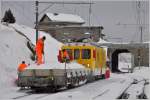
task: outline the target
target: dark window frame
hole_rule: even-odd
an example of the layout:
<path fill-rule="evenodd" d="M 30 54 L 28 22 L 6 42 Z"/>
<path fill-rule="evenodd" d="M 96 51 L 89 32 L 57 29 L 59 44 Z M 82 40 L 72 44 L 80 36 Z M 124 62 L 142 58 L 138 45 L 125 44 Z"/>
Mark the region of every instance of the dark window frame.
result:
<path fill-rule="evenodd" d="M 80 49 L 74 49 L 74 55 L 74 59 L 79 59 L 80 57 Z M 77 50 L 79 52 L 75 52 Z M 77 56 L 77 54 L 78 54 L 78 55 Z"/>
<path fill-rule="evenodd" d="M 91 49 L 82 49 L 82 53 L 81 58 L 84 59 L 91 59 Z"/>

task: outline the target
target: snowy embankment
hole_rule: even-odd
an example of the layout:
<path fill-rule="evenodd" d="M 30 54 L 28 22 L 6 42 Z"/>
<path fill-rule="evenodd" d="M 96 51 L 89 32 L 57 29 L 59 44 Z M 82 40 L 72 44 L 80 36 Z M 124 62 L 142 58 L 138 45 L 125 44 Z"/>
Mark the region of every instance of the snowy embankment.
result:
<path fill-rule="evenodd" d="M 29 38 L 34 45 L 35 43 L 35 30 L 25 26 L 21 25 L 14 24 L 7 27 L 2 25 L 0 29 L 0 72 L 1 70 L 0 77 L 0 100 L 9 100 L 15 97 L 19 96 L 23 97 L 19 99 L 26 100 L 36 100 L 38 96 L 41 100 L 47 100 L 49 99 L 56 100 L 99 100 L 104 99 L 108 100 L 112 99 L 116 99 L 120 94 L 130 83 L 133 79 L 137 79 L 139 80 L 143 78 L 148 79 L 149 79 L 149 71 L 150 71 L 149 67 L 141 67 L 140 69 L 136 68 L 134 69 L 133 73 L 119 74 L 111 74 L 111 78 L 109 79 L 97 81 L 77 88 L 53 94 L 33 94 L 24 97 L 24 95 L 29 95 L 25 92 L 18 92 L 18 88 L 14 86 L 14 80 L 17 76 L 17 68 L 19 63 L 23 60 L 24 60 L 28 63 L 33 64 L 35 65 L 29 68 L 36 68 L 36 67 L 35 63 L 31 61 L 30 56 L 31 52 L 27 47 L 27 42 Z M 62 44 L 57 41 L 54 39 L 49 35 L 44 33 L 45 32 L 40 32 L 40 37 L 44 35 L 45 35 L 47 39 L 45 42 L 45 54 L 46 64 L 38 67 L 37 68 L 58 67 L 64 68 L 64 64 L 59 64 L 57 60 L 57 57 L 58 51 Z M 148 84 L 145 91 L 148 97 L 149 99 L 150 97 L 149 90 L 149 86 Z M 69 69 L 69 66 L 73 66 L 78 67 L 76 66 L 83 67 L 79 65 L 74 63 L 69 65 L 68 66 Z M 15 30 L 19 31 L 25 35 L 26 37 L 22 35 L 17 33 Z M 122 66 L 124 67 L 123 63 Z"/>
<path fill-rule="evenodd" d="M 58 52 L 62 44 L 63 43 L 58 42 L 57 40 L 53 38 L 48 34 L 44 32 L 39 31 L 39 37 L 46 36 L 45 47 L 45 51 L 44 49 L 45 53 L 45 62 L 47 63 L 51 62 L 52 63 L 58 62 L 57 59 Z M 22 33 L 31 40 L 31 41 L 35 46 L 36 42 L 36 30 L 23 25 L 14 24 L 10 25 L 16 30 Z"/>
<path fill-rule="evenodd" d="M 31 51 L 27 48 L 26 42 L 27 44 L 27 39 L 21 35 L 14 31 L 15 30 L 10 27 L 6 27 L 8 26 L 1 25 L 0 30 L 0 88 L 2 91 L 2 88 L 6 88 L 11 87 L 14 85 L 14 81 L 17 77 L 17 70 L 18 64 L 22 62 L 22 60 L 24 60 L 29 63 L 33 63 L 32 62 L 30 58 Z"/>
<path fill-rule="evenodd" d="M 19 64 L 23 61 L 21 60 L 25 60 L 28 65 L 29 63 L 34 66 L 35 66 L 33 61 L 30 59 L 31 52 L 27 46 L 27 42 L 30 40 L 35 46 L 36 41 L 35 38 L 35 29 L 33 29 L 23 25 L 13 24 L 8 26 L 1 25 L 0 32 L 0 66 L 1 70 L 0 77 L 0 87 L 5 87 L 14 85 L 14 81 L 17 77 L 17 70 L 18 64 Z M 57 60 L 57 58 L 58 52 L 62 44 L 50 36 L 50 35 L 43 32 L 39 32 L 39 37 L 46 36 L 45 47 L 45 62 L 47 67 L 51 67 L 64 68 L 64 64 L 59 63 Z M 74 63 L 69 65 L 68 64 L 68 68 L 70 66 L 82 67 L 81 65 Z M 21 32 L 23 34 L 20 34 Z M 15 31 L 17 30 L 18 32 Z M 41 65 L 44 66 L 46 65 Z M 18 33 L 19 31 L 20 33 Z"/>
<path fill-rule="evenodd" d="M 96 81 L 92 83 L 87 84 L 83 86 L 72 89 L 69 90 L 56 93 L 47 95 L 46 93 L 44 96 L 40 97 L 40 100 L 46 100 L 50 99 L 55 100 L 89 100 L 116 100 L 121 93 L 133 82 L 133 79 L 137 79 L 140 80 L 142 78 L 148 78 L 150 69 L 148 68 L 150 67 L 143 67 L 139 70 L 138 68 L 135 68 L 134 73 L 118 74 L 114 74 L 113 72 L 110 79 L 108 79 Z M 30 100 L 28 99 L 36 100 L 39 94 L 35 94 L 37 95 L 28 96 L 30 97 L 21 98 L 21 100 Z M 146 91 L 148 97 L 149 99 L 149 91 Z M 131 90 L 131 93 L 134 93 L 135 92 L 133 88 L 133 92 Z M 129 99 L 132 100 L 136 100 L 134 99 Z M 149 88 L 146 89 L 149 90 Z"/>
<path fill-rule="evenodd" d="M 44 65 L 40 65 L 43 67 L 43 66 L 45 67 L 54 68 L 54 67 L 58 68 L 62 67 L 60 68 L 64 68 L 64 64 L 58 62 L 57 57 L 60 47 L 61 49 L 62 44 L 63 43 L 61 43 L 52 37 L 47 33 L 40 31 L 39 32 L 39 37 L 46 36 L 45 47 L 45 51 L 44 49 L 45 54 L 44 56 L 45 62 L 44 60 L 45 64 Z M 31 41 L 35 46 L 36 40 L 36 30 L 23 25 L 14 24 L 10 25 L 16 30 L 22 33 L 31 40 Z M 84 67 L 76 63 L 70 63 L 72 64 L 67 64 L 67 67 L 71 66 L 79 68 L 83 68 Z M 37 66 L 32 64 L 31 63 L 31 67 L 34 66 Z M 40 66 L 38 67 L 37 68 L 39 68 Z M 35 69 L 36 67 L 34 67 Z"/>

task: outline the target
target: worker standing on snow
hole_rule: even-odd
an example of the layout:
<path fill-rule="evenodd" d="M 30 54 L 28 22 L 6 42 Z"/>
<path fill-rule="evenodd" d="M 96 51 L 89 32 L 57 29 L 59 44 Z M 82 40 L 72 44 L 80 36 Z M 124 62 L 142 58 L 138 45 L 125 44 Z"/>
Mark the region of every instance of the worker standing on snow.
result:
<path fill-rule="evenodd" d="M 46 39 L 46 37 L 44 36 L 41 38 L 37 40 L 39 41 L 37 41 L 35 49 L 37 59 L 36 57 L 36 60 L 38 61 L 36 61 L 39 66 L 41 64 L 45 62 L 42 61 L 42 54 L 44 54 L 44 42 Z"/>
<path fill-rule="evenodd" d="M 25 63 L 25 61 L 21 61 L 23 62 L 18 66 L 18 72 L 20 72 L 24 71 L 27 66 Z"/>

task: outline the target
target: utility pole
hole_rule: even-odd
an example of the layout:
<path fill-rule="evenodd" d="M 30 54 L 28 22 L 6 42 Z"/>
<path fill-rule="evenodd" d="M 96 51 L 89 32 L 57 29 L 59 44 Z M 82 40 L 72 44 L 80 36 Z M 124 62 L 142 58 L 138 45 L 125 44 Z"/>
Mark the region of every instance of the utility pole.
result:
<path fill-rule="evenodd" d="M 91 40 L 93 41 L 93 37 L 91 33 L 91 17 L 92 9 L 91 0 L 90 0 L 89 11 L 89 31 Z"/>
<path fill-rule="evenodd" d="M 69 4 L 74 4 L 78 5 L 83 4 L 87 5 L 88 4 L 89 6 L 89 3 L 91 8 L 91 4 L 95 4 L 94 3 L 90 1 L 91 2 L 59 2 L 45 1 L 36 1 L 35 3 L 36 7 L 35 11 L 36 9 L 36 43 L 38 39 L 38 34 L 39 36 L 38 31 L 38 18 L 39 14 L 38 10 L 39 4 L 50 4 L 48 3 L 53 4 L 66 4 L 71 5 Z M 43 10 L 46 11 L 49 7 L 45 9 Z M 90 12 L 90 11 L 89 10 L 89 12 Z M 42 13 L 42 12 L 41 11 L 41 13 Z"/>
<path fill-rule="evenodd" d="M 91 25 L 91 17 L 92 9 L 91 0 L 90 0 L 89 11 L 89 28 Z"/>
<path fill-rule="evenodd" d="M 142 18 L 142 6 L 141 1 L 136 1 L 136 5 L 137 15 L 137 24 L 122 24 L 118 23 L 118 25 L 124 25 L 124 26 L 128 25 L 137 26 L 139 33 L 139 37 L 140 35 L 139 39 L 139 43 L 142 44 L 143 42 L 143 29 L 144 25 L 150 25 L 148 24 L 144 24 L 144 22 L 142 20 L 143 16 Z M 143 59 L 142 53 L 142 49 L 140 47 L 137 51 L 137 56 L 139 57 L 137 57 L 139 69 L 140 69 Z"/>
<path fill-rule="evenodd" d="M 37 1 L 35 2 L 36 8 L 36 42 L 37 44 L 38 36 L 38 14 L 39 16 L 38 12 L 38 8 L 39 2 Z"/>
<path fill-rule="evenodd" d="M 143 27 L 141 25 L 140 27 L 140 31 L 141 35 L 140 38 L 141 36 L 140 42 L 143 43 L 143 34 L 142 36 L 143 31 Z"/>
<path fill-rule="evenodd" d="M 142 30 L 143 26 L 142 28 L 141 14 L 141 2 L 139 1 L 137 1 L 137 6 L 136 4 L 137 8 L 137 14 L 138 20 L 137 18 L 138 22 L 137 20 L 139 26 L 140 34 L 140 43 L 142 43 L 143 42 L 142 37 L 142 32 L 143 28 Z M 140 70 L 141 64 L 141 57 L 142 59 L 141 54 L 141 49 L 139 47 L 138 52 L 138 60 L 139 64 L 138 65 Z"/>
<path fill-rule="evenodd" d="M 141 6 L 141 2 L 139 0 L 137 3 L 137 11 L 138 23 L 137 24 L 139 25 L 140 35 L 140 43 L 143 43 L 143 35 L 142 34 L 143 30 L 142 21 L 141 16 L 142 18 L 141 13 L 141 8 L 142 10 Z"/>
<path fill-rule="evenodd" d="M 0 28 L 1 30 L 1 26 L 2 14 L 2 0 L 0 0 Z"/>

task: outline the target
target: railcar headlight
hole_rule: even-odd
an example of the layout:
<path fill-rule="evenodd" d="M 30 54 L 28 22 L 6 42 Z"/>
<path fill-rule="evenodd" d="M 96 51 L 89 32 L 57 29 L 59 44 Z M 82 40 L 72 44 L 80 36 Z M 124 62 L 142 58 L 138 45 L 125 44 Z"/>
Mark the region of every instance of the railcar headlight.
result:
<path fill-rule="evenodd" d="M 54 80 L 53 76 L 52 78 L 51 76 L 51 80 Z"/>
<path fill-rule="evenodd" d="M 91 65 L 87 64 L 88 67 L 91 67 L 89 66 Z"/>

